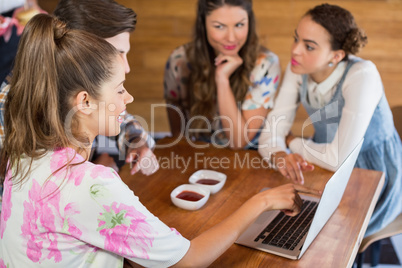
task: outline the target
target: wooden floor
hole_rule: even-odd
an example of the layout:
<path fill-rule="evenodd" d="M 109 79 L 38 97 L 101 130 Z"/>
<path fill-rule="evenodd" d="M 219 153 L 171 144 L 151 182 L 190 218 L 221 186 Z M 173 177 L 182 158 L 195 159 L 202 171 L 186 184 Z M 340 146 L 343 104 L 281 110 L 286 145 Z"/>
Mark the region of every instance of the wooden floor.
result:
<path fill-rule="evenodd" d="M 165 108 L 155 107 L 155 104 L 163 104 L 163 74 L 166 61 L 172 50 L 183 43 L 190 41 L 195 13 L 196 0 L 116 0 L 120 3 L 133 9 L 138 15 L 138 22 L 137 27 L 131 38 L 131 51 L 129 55 L 129 60 L 132 71 L 127 77 L 126 88 L 135 98 L 135 102 L 127 107 L 128 111 L 143 120 L 145 127 L 151 132 L 169 131 L 168 123 Z M 367 1 L 349 0 L 347 1 L 326 1 L 329 3 L 336 4 L 348 9 L 353 13 L 358 23 L 366 32 L 369 38 L 369 43 L 359 56 L 372 61 L 376 64 L 383 79 L 386 95 L 391 106 L 402 105 L 402 96 L 401 92 L 402 82 L 402 0 L 373 0 Z M 262 43 L 276 53 L 280 58 L 282 69 L 286 66 L 290 58 L 290 48 L 292 40 L 293 32 L 299 19 L 306 10 L 322 2 L 320 1 L 294 0 L 254 0 L 253 3 L 257 21 L 258 32 Z M 40 5 L 45 9 L 51 12 L 55 6 L 56 0 L 39 0 Z M 300 111 L 294 131 L 298 133 L 297 127 L 304 122 L 305 114 Z"/>

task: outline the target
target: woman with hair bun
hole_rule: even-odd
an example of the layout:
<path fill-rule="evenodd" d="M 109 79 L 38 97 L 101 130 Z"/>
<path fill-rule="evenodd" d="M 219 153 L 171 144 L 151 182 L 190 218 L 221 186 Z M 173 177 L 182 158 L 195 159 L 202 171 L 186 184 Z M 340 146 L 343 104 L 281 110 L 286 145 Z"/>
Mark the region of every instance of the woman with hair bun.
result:
<path fill-rule="evenodd" d="M 385 172 L 385 183 L 365 235 L 369 235 L 386 226 L 402 212 L 402 150 L 401 141 L 393 123 L 393 118 L 384 91 L 380 75 L 373 62 L 354 56 L 367 42 L 366 34 L 356 25 L 354 18 L 350 12 L 336 5 L 323 4 L 310 9 L 301 19 L 295 30 L 294 40 L 291 51 L 291 61 L 286 70 L 280 91 L 273 110 L 269 115 L 259 140 L 259 153 L 268 160 L 286 177 L 302 185 L 304 181 L 302 172 L 312 170 L 314 164 L 334 172 L 364 136 L 363 144 L 355 167 Z M 315 131 L 313 138 L 294 137 L 290 131 L 299 102 L 304 105 Z"/>

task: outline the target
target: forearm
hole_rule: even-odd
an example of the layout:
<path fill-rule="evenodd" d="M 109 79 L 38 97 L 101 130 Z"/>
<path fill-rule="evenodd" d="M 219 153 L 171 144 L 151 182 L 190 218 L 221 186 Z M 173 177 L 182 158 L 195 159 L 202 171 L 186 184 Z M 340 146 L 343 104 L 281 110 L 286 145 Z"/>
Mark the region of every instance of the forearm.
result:
<path fill-rule="evenodd" d="M 279 167 L 285 163 L 285 158 L 288 154 L 284 151 L 277 151 L 279 152 L 272 153 L 270 156 L 270 162 L 274 168 L 278 168 Z"/>
<path fill-rule="evenodd" d="M 332 171 L 335 171 L 358 143 L 364 136 L 371 119 L 373 108 L 364 113 L 358 113 L 344 108 L 342 112 L 342 116 L 337 130 L 332 140 L 327 143 L 317 143 L 312 140 L 307 140 L 299 138 L 295 138 L 290 144 L 289 147 L 292 152 L 300 154 L 305 159 L 311 163 Z"/>
<path fill-rule="evenodd" d="M 230 142 L 230 148 L 237 149 L 244 148 L 248 142 L 252 140 L 256 134 L 256 129 L 260 128 L 263 122 L 263 116 L 260 118 L 256 118 L 249 124 L 247 124 L 247 121 L 243 114 L 239 109 L 236 103 L 236 101 L 229 84 L 229 80 L 227 83 L 222 83 L 218 85 L 218 102 L 220 118 L 224 131 Z M 253 127 L 253 130 L 248 129 Z"/>
<path fill-rule="evenodd" d="M 229 90 L 218 90 L 218 102 L 220 119 L 224 132 L 230 143 L 230 147 L 234 149 L 243 148 L 245 144 L 244 131 L 243 131 L 245 123 L 241 113 L 236 105 L 235 99 L 229 88 Z"/>
<path fill-rule="evenodd" d="M 243 204 L 238 210 L 221 222 L 199 236 L 191 240 L 191 245 L 189 250 L 182 260 L 173 267 L 206 267 L 214 261 L 227 250 L 247 227 L 250 224 L 257 218 L 259 214 L 263 212 L 267 207 L 267 205 L 260 195 L 256 195 Z"/>
<path fill-rule="evenodd" d="M 269 160 L 272 154 L 279 152 L 286 151 L 287 147 L 286 142 L 286 138 L 291 128 L 293 121 L 294 115 L 293 108 L 288 111 L 279 111 L 275 108 L 270 113 L 261 132 L 258 143 L 258 150 L 261 156 L 265 159 Z"/>
<path fill-rule="evenodd" d="M 290 131 L 295 117 L 298 104 L 294 104 L 286 105 L 281 103 L 286 96 L 284 96 L 283 92 L 280 92 L 277 101 L 273 110 L 269 114 L 265 122 L 265 124 L 261 132 L 258 143 L 259 145 L 258 150 L 261 156 L 265 158 L 269 157 L 274 153 L 282 151 L 286 151 L 288 147 L 286 143 L 286 138 Z"/>

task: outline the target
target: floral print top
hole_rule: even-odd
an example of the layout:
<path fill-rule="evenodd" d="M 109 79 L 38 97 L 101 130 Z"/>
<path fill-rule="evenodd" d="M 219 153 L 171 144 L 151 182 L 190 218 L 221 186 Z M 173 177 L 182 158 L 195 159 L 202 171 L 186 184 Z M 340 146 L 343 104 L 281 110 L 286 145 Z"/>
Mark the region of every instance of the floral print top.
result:
<path fill-rule="evenodd" d="M 7 174 L 5 182 L 0 227 L 0 267 L 123 267 L 123 257 L 131 260 L 145 267 L 168 267 L 178 262 L 188 251 L 191 242 L 184 238 L 174 229 L 168 227 L 146 209 L 113 169 L 87 162 L 72 149 L 66 148 L 51 152 L 33 162 L 32 170 L 27 180 L 22 184 L 14 185 L 10 179 L 11 171 Z M 65 168 L 66 159 L 73 159 L 71 168 Z M 31 161 L 28 157 L 21 162 L 25 166 Z"/>
<path fill-rule="evenodd" d="M 259 53 L 256 64 L 250 75 L 250 80 L 254 86 L 250 86 L 241 106 L 241 110 L 250 110 L 257 109 L 261 107 L 267 108 L 273 108 L 275 94 L 279 84 L 281 71 L 279 59 L 276 54 L 268 50 Z M 191 67 L 189 65 L 185 50 L 186 44 L 175 49 L 170 56 L 165 67 L 164 84 L 164 97 L 167 103 L 175 106 L 181 110 L 187 118 L 189 118 L 190 106 L 187 99 L 188 95 L 187 82 Z"/>

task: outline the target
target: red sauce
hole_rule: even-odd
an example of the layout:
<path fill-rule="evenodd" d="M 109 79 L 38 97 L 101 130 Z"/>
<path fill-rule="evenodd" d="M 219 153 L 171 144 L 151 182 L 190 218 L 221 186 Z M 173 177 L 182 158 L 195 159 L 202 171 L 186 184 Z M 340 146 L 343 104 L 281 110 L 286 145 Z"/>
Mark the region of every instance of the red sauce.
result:
<path fill-rule="evenodd" d="M 195 182 L 199 184 L 210 185 L 215 185 L 219 183 L 219 181 L 214 179 L 200 179 Z"/>
<path fill-rule="evenodd" d="M 198 201 L 204 197 L 203 195 L 197 193 L 192 191 L 187 191 L 187 190 L 178 194 L 176 197 L 184 200 L 191 201 Z"/>

